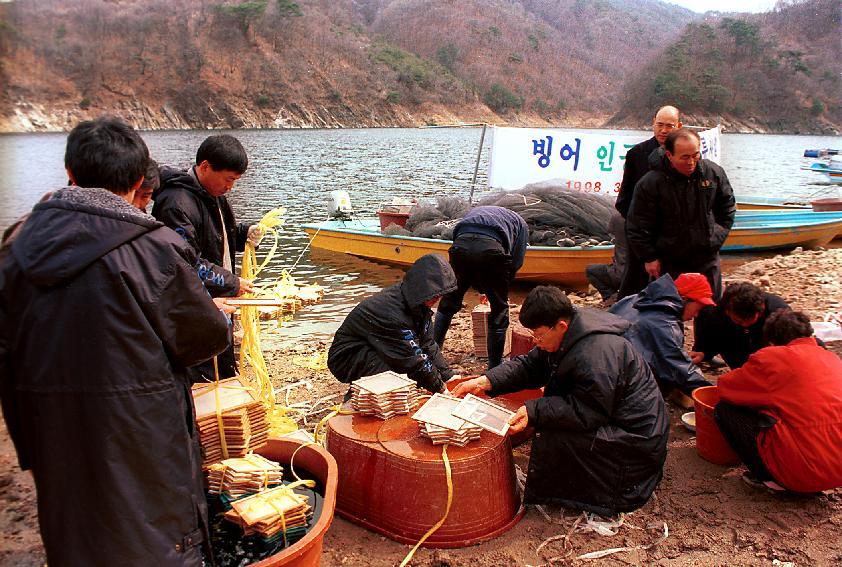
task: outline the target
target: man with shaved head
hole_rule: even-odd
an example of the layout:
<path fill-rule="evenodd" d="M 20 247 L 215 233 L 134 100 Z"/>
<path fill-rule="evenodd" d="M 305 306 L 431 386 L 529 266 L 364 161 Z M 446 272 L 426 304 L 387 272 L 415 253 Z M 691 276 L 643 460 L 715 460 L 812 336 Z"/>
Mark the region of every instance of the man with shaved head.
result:
<path fill-rule="evenodd" d="M 643 263 L 633 257 L 633 253 L 629 252 L 625 232 L 625 222 L 636 184 L 649 170 L 649 157 L 652 152 L 663 147 L 667 136 L 671 131 L 682 126 L 678 109 L 673 106 L 663 106 L 658 110 L 653 121 L 653 137 L 638 144 L 629 149 L 626 155 L 623 177 L 615 205 L 617 213 L 611 220 L 609 228 L 614 237 L 615 247 L 612 264 L 599 264 L 587 266 L 586 273 L 588 279 L 597 289 L 605 300 L 613 301 L 627 295 L 639 292 L 647 284 L 647 276 L 643 267 Z M 639 282 L 640 287 L 625 294 L 617 294 L 626 272 L 631 267 L 635 276 L 634 281 Z"/>

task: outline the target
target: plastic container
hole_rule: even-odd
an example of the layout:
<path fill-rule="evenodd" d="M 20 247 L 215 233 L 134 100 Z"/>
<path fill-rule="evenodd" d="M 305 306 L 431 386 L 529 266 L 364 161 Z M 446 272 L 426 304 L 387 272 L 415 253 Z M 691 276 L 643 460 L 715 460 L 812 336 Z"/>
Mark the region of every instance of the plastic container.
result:
<path fill-rule="evenodd" d="M 378 210 L 377 214 L 379 218 L 381 231 L 390 225 L 395 224 L 399 226 L 404 227 L 410 215 L 410 212 L 394 212 L 386 210 Z"/>
<path fill-rule="evenodd" d="M 275 567 L 284 566 L 307 567 L 318 567 L 321 561 L 323 538 L 332 521 L 335 509 L 338 479 L 337 463 L 325 449 L 318 445 L 308 445 L 299 450 L 293 463 L 294 468 L 300 476 L 305 477 L 304 470 L 324 487 L 323 506 L 320 516 L 304 537 L 293 545 L 274 555 L 253 564 L 257 567 Z M 293 453 L 303 443 L 288 439 L 274 439 L 270 438 L 266 446 L 256 452 L 272 460 L 277 461 L 287 468 Z"/>
<path fill-rule="evenodd" d="M 740 463 L 739 458 L 722 435 L 716 423 L 713 415 L 714 407 L 720 400 L 716 385 L 695 389 L 692 394 L 695 404 L 696 449 L 699 455 L 707 461 L 720 465 L 734 465 Z"/>
<path fill-rule="evenodd" d="M 510 358 L 514 358 L 521 355 L 527 354 L 535 345 L 533 337 L 530 331 L 518 323 L 516 323 L 512 326 L 511 337 L 511 341 Z"/>
<path fill-rule="evenodd" d="M 811 205 L 814 212 L 842 211 L 842 198 L 825 198 L 811 201 Z"/>
<path fill-rule="evenodd" d="M 401 543 L 414 544 L 445 514 L 448 491 L 441 447 L 420 436 L 417 422 L 406 416 L 397 416 L 385 421 L 356 414 L 334 416 L 327 424 L 327 447 L 339 465 L 339 481 L 336 512 L 343 517 Z M 466 447 L 448 446 L 448 456 L 452 470 L 453 500 L 445 523 L 424 542 L 425 547 L 449 548 L 466 547 L 498 536 L 516 524 L 525 512 L 517 488 L 510 439 L 483 431 L 480 440 L 469 443 Z"/>

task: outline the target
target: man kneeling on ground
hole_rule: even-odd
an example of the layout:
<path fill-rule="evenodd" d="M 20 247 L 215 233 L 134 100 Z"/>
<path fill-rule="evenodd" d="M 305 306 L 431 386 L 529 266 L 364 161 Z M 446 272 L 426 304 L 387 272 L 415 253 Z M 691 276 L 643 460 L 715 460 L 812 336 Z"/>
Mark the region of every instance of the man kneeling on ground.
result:
<path fill-rule="evenodd" d="M 432 308 L 443 295 L 457 288 L 456 278 L 450 265 L 442 256 L 431 254 L 419 258 L 407 272 L 402 282 L 389 287 L 359 303 L 348 315 L 336 333 L 328 354 L 328 367 L 337 379 L 345 383 L 388 370 L 406 374 L 420 386 L 432 392 L 445 392 L 444 382 L 453 375 L 433 338 Z"/>
<path fill-rule="evenodd" d="M 816 492 L 842 486 L 842 360 L 836 355 L 817 345 L 808 316 L 802 313 L 782 308 L 770 315 L 764 327 L 765 340 L 771 345 L 752 354 L 744 365 L 719 378 L 718 386 L 721 401 L 715 408 L 714 417 L 725 438 L 750 470 L 744 477 L 751 485 L 765 484 L 772 489 L 786 489 L 796 492 Z"/>
<path fill-rule="evenodd" d="M 561 291 L 551 286 L 539 286 L 532 290 L 525 300 L 519 316 L 520 322 L 532 331 L 536 348 L 491 370 L 487 374 L 460 384 L 454 390 L 455 395 L 488 393 L 492 396 L 545 386 L 544 397 L 527 401 L 510 420 L 510 431 L 515 434 L 528 426 L 535 428 L 525 492 L 525 502 L 533 504 L 555 504 L 608 516 L 637 509 L 647 502 L 661 478 L 666 455 L 669 423 L 666 407 L 651 371 L 645 360 L 622 335 L 630 324 L 616 316 L 595 310 L 575 309 Z"/>
<path fill-rule="evenodd" d="M 626 297 L 611 307 L 608 311 L 632 323 L 625 336 L 644 357 L 649 364 L 660 388 L 665 396 L 676 389 L 689 397 L 696 388 L 711 385 L 684 349 L 684 321 L 692 320 L 704 306 L 715 306 L 710 285 L 703 275 L 696 273 L 684 273 L 674 280 L 667 274 L 652 282 L 639 294 Z"/>

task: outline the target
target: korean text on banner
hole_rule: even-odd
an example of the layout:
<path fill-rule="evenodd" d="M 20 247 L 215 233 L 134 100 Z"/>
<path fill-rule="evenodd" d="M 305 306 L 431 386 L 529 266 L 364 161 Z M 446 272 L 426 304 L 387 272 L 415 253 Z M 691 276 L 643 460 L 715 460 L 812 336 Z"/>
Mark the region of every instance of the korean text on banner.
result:
<path fill-rule="evenodd" d="M 489 187 L 497 189 L 516 190 L 527 184 L 554 179 L 563 180 L 563 185 L 569 189 L 615 196 L 619 191 L 627 151 L 634 145 L 647 139 L 646 134 L 630 134 L 618 132 L 587 132 L 557 129 L 539 129 L 494 127 L 492 131 L 492 142 L 488 176 Z M 720 155 L 720 128 L 716 127 L 700 132 L 702 157 L 718 163 Z"/>

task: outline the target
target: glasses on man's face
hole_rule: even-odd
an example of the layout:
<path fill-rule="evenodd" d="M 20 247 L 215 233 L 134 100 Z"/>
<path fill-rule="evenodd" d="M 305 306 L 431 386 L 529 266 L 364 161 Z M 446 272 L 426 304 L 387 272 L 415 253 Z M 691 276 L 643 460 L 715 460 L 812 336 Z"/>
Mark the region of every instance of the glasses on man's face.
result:
<path fill-rule="evenodd" d="M 534 343 L 535 344 L 540 344 L 545 337 L 554 329 L 556 325 L 552 325 L 554 326 L 549 327 L 547 331 L 536 335 L 534 332 L 530 334 Z"/>
<path fill-rule="evenodd" d="M 683 155 L 675 157 L 677 160 L 685 163 L 696 162 L 700 161 L 701 155 L 698 151 L 694 154 Z"/>
<path fill-rule="evenodd" d="M 655 122 L 654 125 L 657 128 L 663 130 L 671 130 L 676 128 L 677 124 L 673 123 Z"/>

